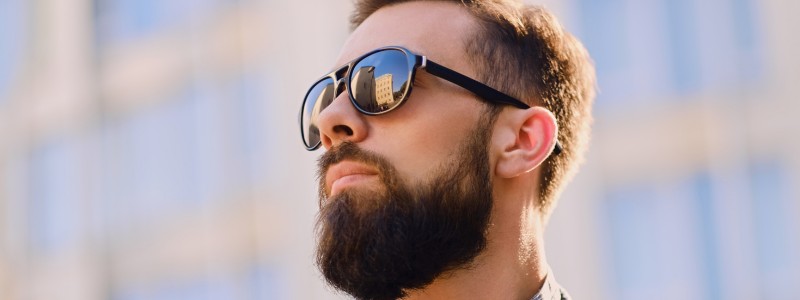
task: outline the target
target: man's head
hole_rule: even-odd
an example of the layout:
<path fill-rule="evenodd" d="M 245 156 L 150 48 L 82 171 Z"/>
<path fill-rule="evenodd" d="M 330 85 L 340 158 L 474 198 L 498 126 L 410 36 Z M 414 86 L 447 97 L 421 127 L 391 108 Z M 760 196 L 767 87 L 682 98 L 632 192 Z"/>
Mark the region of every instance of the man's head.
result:
<path fill-rule="evenodd" d="M 348 101 L 347 92 L 340 93 L 318 116 L 319 138 L 328 151 L 320 160 L 320 205 L 318 262 L 328 280 L 335 286 L 361 298 L 389 298 L 401 296 L 409 290 L 422 288 L 449 271 L 467 267 L 492 242 L 491 227 L 505 219 L 508 210 L 523 201 L 533 201 L 542 219 L 548 215 L 558 193 L 577 165 L 586 142 L 594 83 L 593 72 L 587 53 L 573 37 L 563 31 L 550 14 L 539 8 L 524 7 L 510 1 L 387 1 L 366 0 L 357 2 L 353 22 L 355 29 L 342 50 L 336 67 L 374 49 L 387 46 L 401 46 L 523 101 L 535 107 L 527 109 L 491 104 L 463 88 L 422 71 L 418 71 L 411 95 L 403 105 L 386 114 L 371 117 L 361 113 Z M 564 150 L 559 156 L 549 156 L 557 139 L 562 143 Z"/>

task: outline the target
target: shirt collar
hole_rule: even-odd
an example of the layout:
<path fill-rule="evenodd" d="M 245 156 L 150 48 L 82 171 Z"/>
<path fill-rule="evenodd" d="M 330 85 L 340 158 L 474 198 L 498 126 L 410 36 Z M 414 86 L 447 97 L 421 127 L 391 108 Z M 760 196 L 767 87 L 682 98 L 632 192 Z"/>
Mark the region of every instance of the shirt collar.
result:
<path fill-rule="evenodd" d="M 555 280 L 551 270 L 549 270 L 545 278 L 544 284 L 540 290 L 531 300 L 561 300 L 561 288 Z"/>

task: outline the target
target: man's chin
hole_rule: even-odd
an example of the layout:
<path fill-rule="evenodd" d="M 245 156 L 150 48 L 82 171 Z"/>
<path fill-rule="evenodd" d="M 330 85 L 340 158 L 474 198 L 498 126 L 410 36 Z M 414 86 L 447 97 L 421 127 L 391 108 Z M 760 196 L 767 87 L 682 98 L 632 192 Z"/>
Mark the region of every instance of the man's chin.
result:
<path fill-rule="evenodd" d="M 368 188 L 360 187 L 350 187 L 328 199 L 320 214 L 318 223 L 319 237 L 317 253 L 317 262 L 327 281 L 333 286 L 358 298 L 373 299 L 390 299 L 402 297 L 404 288 L 420 286 L 409 282 L 409 278 L 419 274 L 407 268 L 412 265 L 411 258 L 417 256 L 410 253 L 408 248 L 411 244 L 403 232 L 407 232 L 406 223 L 408 211 L 394 200 L 390 200 Z"/>
<path fill-rule="evenodd" d="M 406 291 L 424 288 L 444 272 L 461 268 L 469 264 L 484 248 L 486 241 L 484 234 L 491 205 L 490 196 L 480 199 L 486 201 L 484 206 L 478 206 L 471 209 L 464 207 L 454 207 L 445 203 L 458 203 L 465 204 L 475 202 L 449 193 L 454 189 L 441 188 L 441 193 L 428 193 L 421 199 L 412 196 L 410 188 L 394 189 L 389 192 L 376 192 L 371 189 L 348 188 L 330 198 L 322 208 L 317 225 L 319 236 L 317 254 L 317 263 L 326 279 L 331 285 L 358 298 L 371 299 L 394 299 L 404 296 Z M 484 218 L 479 216 L 480 212 L 488 215 Z M 466 211 L 466 215 L 457 213 Z"/>

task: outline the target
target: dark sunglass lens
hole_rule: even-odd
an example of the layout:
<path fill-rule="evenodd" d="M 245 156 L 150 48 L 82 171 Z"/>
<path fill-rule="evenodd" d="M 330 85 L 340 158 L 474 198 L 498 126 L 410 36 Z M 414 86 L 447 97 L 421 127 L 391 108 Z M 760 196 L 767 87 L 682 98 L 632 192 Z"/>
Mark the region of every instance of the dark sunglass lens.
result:
<path fill-rule="evenodd" d="M 369 113 L 380 113 L 396 107 L 404 97 L 407 90 L 410 72 L 406 56 L 401 50 L 384 50 L 370 55 L 358 62 L 351 72 L 350 83 L 351 93 L 360 109 Z"/>
<path fill-rule="evenodd" d="M 303 137 L 306 147 L 311 148 L 316 146 L 320 141 L 320 133 L 317 124 L 318 115 L 335 99 L 335 92 L 334 81 L 330 78 L 325 78 L 314 85 L 309 91 L 305 97 L 303 111 L 301 117 L 301 126 Z"/>

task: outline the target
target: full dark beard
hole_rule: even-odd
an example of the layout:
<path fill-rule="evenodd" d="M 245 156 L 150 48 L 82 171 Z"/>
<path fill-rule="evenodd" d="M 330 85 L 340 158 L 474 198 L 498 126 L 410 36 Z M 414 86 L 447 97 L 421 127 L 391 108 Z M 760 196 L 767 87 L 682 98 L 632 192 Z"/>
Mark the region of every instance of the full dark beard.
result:
<path fill-rule="evenodd" d="M 318 240 L 317 263 L 329 284 L 359 299 L 395 299 L 405 296 L 407 291 L 424 288 L 436 278 L 446 272 L 469 267 L 486 246 L 492 205 L 492 195 L 487 152 L 488 131 L 482 128 L 471 134 L 454 159 L 445 165 L 427 183 L 411 186 L 399 179 L 393 166 L 380 156 L 363 150 L 348 142 L 329 150 L 319 159 L 321 209 L 317 223 Z M 349 159 L 375 166 L 379 171 L 379 180 L 382 184 L 374 189 L 348 189 L 328 199 L 324 187 L 324 176 L 329 166 L 344 159 Z"/>

